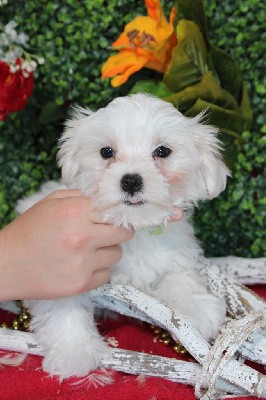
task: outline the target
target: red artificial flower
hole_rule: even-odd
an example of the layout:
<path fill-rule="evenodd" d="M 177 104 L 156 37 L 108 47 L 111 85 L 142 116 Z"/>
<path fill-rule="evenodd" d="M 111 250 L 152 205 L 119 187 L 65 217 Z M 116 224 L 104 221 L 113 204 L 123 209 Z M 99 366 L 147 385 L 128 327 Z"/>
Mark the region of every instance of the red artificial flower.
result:
<path fill-rule="evenodd" d="M 32 73 L 26 73 L 20 68 L 15 72 L 11 72 L 10 65 L 3 61 L 0 61 L 0 120 L 4 120 L 10 112 L 11 113 L 23 109 L 28 99 L 31 95 L 33 90 L 34 80 Z M 22 62 L 20 59 L 16 59 L 16 65 L 20 67 Z"/>

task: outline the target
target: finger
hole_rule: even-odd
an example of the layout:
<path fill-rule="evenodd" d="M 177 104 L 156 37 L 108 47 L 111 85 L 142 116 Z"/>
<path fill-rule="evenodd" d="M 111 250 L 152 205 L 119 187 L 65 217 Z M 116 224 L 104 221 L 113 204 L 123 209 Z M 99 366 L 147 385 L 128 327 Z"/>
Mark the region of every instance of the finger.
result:
<path fill-rule="evenodd" d="M 81 192 L 79 190 L 75 189 L 61 189 L 63 190 L 58 190 L 52 193 L 41 200 L 42 201 L 48 200 L 51 199 L 56 199 L 69 197 L 73 197 L 82 196 Z"/>
<path fill-rule="evenodd" d="M 109 268 L 105 268 L 107 269 L 103 269 L 96 271 L 88 285 L 88 288 L 85 290 L 91 290 L 101 286 L 109 281 L 111 277 L 111 269 Z"/>
<path fill-rule="evenodd" d="M 100 223 L 101 225 L 103 222 L 103 216 L 98 211 L 93 208 L 92 201 L 91 197 L 83 195 L 80 190 L 76 189 L 60 189 L 62 190 L 57 190 L 41 200 L 43 201 L 53 199 L 60 199 L 72 197 L 79 197 L 79 206 L 83 205 L 84 207 L 85 212 L 87 212 L 89 221 L 94 223 L 96 224 Z"/>
<path fill-rule="evenodd" d="M 133 230 L 129 230 L 122 227 L 115 227 L 111 225 L 103 224 L 95 224 L 94 227 L 95 232 L 94 241 L 94 245 L 96 249 L 115 245 L 123 243 L 128 241 L 132 239 L 134 235 L 135 232 Z"/>
<path fill-rule="evenodd" d="M 122 250 L 121 246 L 117 245 L 113 245 L 115 246 L 103 247 L 105 248 L 99 248 L 96 252 L 96 266 L 95 271 L 103 269 L 110 268 L 118 262 L 119 262 L 122 257 Z"/>
<path fill-rule="evenodd" d="M 171 222 L 175 222 L 181 220 L 183 216 L 183 212 L 182 208 L 175 206 L 174 206 L 170 217 L 169 220 Z"/>

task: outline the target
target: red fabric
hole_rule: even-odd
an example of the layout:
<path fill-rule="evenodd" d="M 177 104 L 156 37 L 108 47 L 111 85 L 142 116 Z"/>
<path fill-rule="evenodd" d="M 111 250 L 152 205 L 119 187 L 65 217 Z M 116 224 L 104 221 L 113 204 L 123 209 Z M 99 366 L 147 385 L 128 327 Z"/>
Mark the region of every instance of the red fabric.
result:
<path fill-rule="evenodd" d="M 96 388 L 85 380 L 81 383 L 79 379 L 69 379 L 60 384 L 57 378 L 51 378 L 41 370 L 41 357 L 33 356 L 28 356 L 25 362 L 19 367 L 4 367 L 0 369 L 0 400 L 7 400 L 108 400 L 171 400 L 175 399 L 186 400 L 195 400 L 194 388 L 172 382 L 159 378 L 146 377 L 143 382 L 135 376 L 113 371 L 111 371 L 114 381 L 111 385 Z M 113 337 L 119 342 L 119 347 L 131 350 L 142 351 L 148 353 L 188 360 L 190 356 L 184 357 L 177 355 L 173 350 L 154 340 L 154 335 L 148 325 L 131 321 L 124 317 L 120 317 L 117 321 L 100 322 L 99 328 L 104 336 Z M 257 286 L 253 288 L 258 294 L 266 299 L 266 286 Z M 6 321 L 12 319 L 12 315 L 0 311 L 0 322 Z M 253 400 L 257 398 L 251 397 L 237 399 Z"/>

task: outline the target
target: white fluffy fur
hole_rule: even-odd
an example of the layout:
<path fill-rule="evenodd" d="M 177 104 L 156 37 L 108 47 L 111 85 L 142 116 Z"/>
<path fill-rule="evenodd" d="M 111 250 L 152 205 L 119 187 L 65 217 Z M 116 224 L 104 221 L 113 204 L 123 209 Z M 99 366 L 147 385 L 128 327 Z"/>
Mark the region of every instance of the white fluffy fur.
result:
<path fill-rule="evenodd" d="M 23 212 L 41 198 L 55 190 L 66 187 L 80 189 L 84 195 L 93 196 L 95 207 L 101 212 L 105 221 L 137 229 L 134 238 L 123 246 L 123 259 L 113 268 L 112 283 L 128 283 L 162 300 L 170 306 L 186 315 L 203 336 L 209 340 L 217 335 L 225 315 L 225 306 L 223 301 L 210 294 L 198 274 L 196 260 L 202 251 L 195 239 L 186 215 L 181 222 L 166 225 L 162 235 L 152 235 L 148 227 L 165 224 L 174 204 L 189 209 L 200 200 L 214 198 L 225 188 L 226 178 L 229 173 L 220 156 L 220 146 L 215 128 L 201 122 L 203 115 L 187 119 L 169 103 L 147 95 L 139 94 L 113 100 L 107 107 L 94 112 L 78 108 L 68 123 L 60 141 L 59 164 L 62 169 L 62 183 L 49 182 L 35 195 L 18 203 L 18 212 Z M 46 352 L 43 364 L 44 369 L 51 374 L 57 374 L 64 378 L 74 375 L 83 376 L 98 366 L 101 358 L 108 348 L 98 333 L 93 320 L 93 308 L 86 293 L 72 298 L 50 301 L 27 301 L 33 317 L 32 327 Z M 120 181 L 123 174 L 137 173 L 143 177 L 143 190 L 131 197 L 121 190 Z M 159 145 L 169 147 L 173 152 L 166 158 L 153 158 L 152 153 Z M 104 161 L 99 150 L 108 145 L 116 151 L 114 159 Z M 140 205 L 126 205 L 124 200 L 145 201 Z"/>

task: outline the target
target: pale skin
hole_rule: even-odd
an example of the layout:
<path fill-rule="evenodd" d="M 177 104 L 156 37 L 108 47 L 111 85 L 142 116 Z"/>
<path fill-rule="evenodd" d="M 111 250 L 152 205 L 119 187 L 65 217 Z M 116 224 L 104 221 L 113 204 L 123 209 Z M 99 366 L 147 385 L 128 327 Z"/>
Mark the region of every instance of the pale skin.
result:
<path fill-rule="evenodd" d="M 100 214 L 92 208 L 91 199 L 85 197 L 77 190 L 59 190 L 48 196 L 17 218 L 0 232 L 0 301 L 20 299 L 49 299 L 72 296 L 99 287 L 110 279 L 112 266 L 120 260 L 122 256 L 121 244 L 131 239 L 134 235 L 134 231 L 102 223 Z M 179 221 L 182 217 L 182 209 L 175 207 L 171 221 Z"/>

